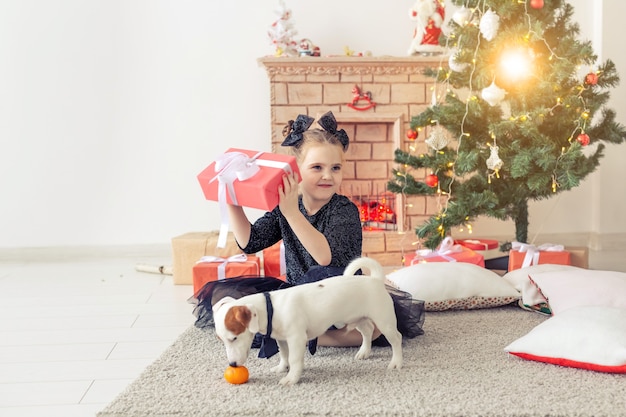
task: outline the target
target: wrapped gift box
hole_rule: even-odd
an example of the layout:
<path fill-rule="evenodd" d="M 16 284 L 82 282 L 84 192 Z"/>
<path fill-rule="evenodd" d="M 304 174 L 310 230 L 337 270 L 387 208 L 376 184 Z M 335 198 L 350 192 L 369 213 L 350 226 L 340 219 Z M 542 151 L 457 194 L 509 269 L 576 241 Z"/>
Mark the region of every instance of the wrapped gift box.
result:
<path fill-rule="evenodd" d="M 525 245 L 521 248 L 517 249 L 512 249 L 509 253 L 509 261 L 508 270 L 511 271 L 527 266 L 543 264 L 552 264 L 571 265 L 571 254 L 563 246 L 557 245 L 548 245 L 550 244 L 536 247 L 532 245 Z"/>
<path fill-rule="evenodd" d="M 565 250 L 570 253 L 570 258 L 571 265 L 576 267 L 588 269 L 589 267 L 589 251 L 588 247 L 574 246 L 565 246 Z"/>
<path fill-rule="evenodd" d="M 279 278 L 285 281 L 286 277 L 286 269 L 284 249 L 284 245 L 282 240 L 270 247 L 265 249 L 262 251 L 263 263 L 263 269 L 264 275 Z"/>
<path fill-rule="evenodd" d="M 230 148 L 222 155 L 201 172 L 197 177 L 206 199 L 226 204 L 231 204 L 270 211 L 276 207 L 279 201 L 278 188 L 282 183 L 285 172 L 298 172 L 296 160 L 293 156 L 233 148 Z"/>
<path fill-rule="evenodd" d="M 499 243 L 497 240 L 487 239 L 461 239 L 459 240 L 455 240 L 455 243 L 461 245 L 481 254 L 485 260 L 487 260 L 506 256 L 509 254 L 506 252 L 501 252 L 499 249 Z"/>
<path fill-rule="evenodd" d="M 223 258 L 212 256 L 206 256 L 201 258 L 192 268 L 194 294 L 204 286 L 207 282 L 230 278 L 245 275 L 260 276 L 260 259 L 254 255 L 239 254 L 228 258 Z"/>
<path fill-rule="evenodd" d="M 452 245 L 450 241 L 444 240 L 441 246 L 436 251 L 426 250 L 418 250 L 412 253 L 405 255 L 405 266 L 407 266 L 419 263 L 436 262 L 462 262 L 475 264 L 482 267 L 485 266 L 484 258 L 481 254 L 461 245 Z"/>
<path fill-rule="evenodd" d="M 208 232 L 190 232 L 175 237 L 171 239 L 172 254 L 172 266 L 173 280 L 175 284 L 186 285 L 191 285 L 193 282 L 193 277 L 192 268 L 201 257 L 209 255 L 221 257 L 225 258 L 237 254 L 241 253 L 232 233 L 227 234 L 227 242 L 225 248 L 217 248 L 218 234 L 217 230 Z"/>

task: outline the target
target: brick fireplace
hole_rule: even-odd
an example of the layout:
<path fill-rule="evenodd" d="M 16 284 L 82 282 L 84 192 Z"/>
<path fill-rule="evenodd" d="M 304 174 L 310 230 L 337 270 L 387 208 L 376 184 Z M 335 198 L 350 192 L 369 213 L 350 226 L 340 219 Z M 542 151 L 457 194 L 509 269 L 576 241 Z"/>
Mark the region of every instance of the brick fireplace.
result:
<path fill-rule="evenodd" d="M 365 222 L 364 231 L 363 254 L 377 259 L 385 266 L 401 265 L 404 253 L 415 251 L 417 240 L 414 228 L 437 211 L 436 197 L 394 195 L 385 191 L 394 166 L 393 157 L 395 149 L 413 147 L 413 152 L 426 152 L 424 139 L 428 132 L 420 132 L 417 140 L 409 140 L 406 135 L 411 116 L 420 112 L 430 104 L 433 79 L 422 75 L 423 68 L 441 66 L 441 57 L 341 57 L 265 57 L 258 60 L 266 70 L 270 81 L 271 103 L 272 151 L 281 153 L 282 130 L 286 122 L 300 114 L 306 114 L 316 118 L 327 111 L 333 112 L 341 128 L 345 129 L 352 141 L 347 153 L 342 193 L 352 198 L 357 204 L 375 199 L 394 209 L 395 216 L 393 224 L 377 222 L 371 227 Z M 418 178 L 428 173 L 413 174 Z"/>

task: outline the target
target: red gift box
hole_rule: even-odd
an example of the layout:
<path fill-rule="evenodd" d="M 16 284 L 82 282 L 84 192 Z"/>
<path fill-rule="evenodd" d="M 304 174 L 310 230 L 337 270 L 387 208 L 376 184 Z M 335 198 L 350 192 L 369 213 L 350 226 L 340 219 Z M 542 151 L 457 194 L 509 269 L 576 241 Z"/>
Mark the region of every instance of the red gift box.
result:
<path fill-rule="evenodd" d="M 499 243 L 497 240 L 487 239 L 461 239 L 454 242 L 458 244 L 478 252 L 482 255 L 485 260 L 497 258 L 506 256 L 508 254 L 505 252 L 501 252 L 499 248 Z"/>
<path fill-rule="evenodd" d="M 279 278 L 285 280 L 286 278 L 286 269 L 284 247 L 283 241 L 282 240 L 262 251 L 263 261 L 264 275 Z"/>
<path fill-rule="evenodd" d="M 193 268 L 193 284 L 194 294 L 204 286 L 207 282 L 212 281 L 246 275 L 260 276 L 260 259 L 254 255 L 237 254 L 228 258 L 223 258 L 212 256 L 205 256 L 200 259 Z"/>
<path fill-rule="evenodd" d="M 277 206 L 279 201 L 278 188 L 282 183 L 285 172 L 299 172 L 295 157 L 287 155 L 230 148 L 197 176 L 206 199 L 220 202 L 270 211 Z"/>
<path fill-rule="evenodd" d="M 571 256 L 570 252 L 565 250 L 563 246 L 548 244 L 536 247 L 532 245 L 513 243 L 513 248 L 509 253 L 509 261 L 508 270 L 510 271 L 533 265 L 544 264 L 552 264 L 571 265 Z"/>
<path fill-rule="evenodd" d="M 456 240 L 455 243 L 459 244 L 472 250 L 477 251 L 484 251 L 498 248 L 498 240 L 482 239 L 463 239 L 461 240 Z"/>
<path fill-rule="evenodd" d="M 485 267 L 484 257 L 480 254 L 466 247 L 459 245 L 455 245 L 451 238 L 446 238 L 436 250 L 418 250 L 413 253 L 405 255 L 405 266 L 408 266 L 419 263 L 436 262 L 462 262 L 475 264 L 482 267 Z"/>

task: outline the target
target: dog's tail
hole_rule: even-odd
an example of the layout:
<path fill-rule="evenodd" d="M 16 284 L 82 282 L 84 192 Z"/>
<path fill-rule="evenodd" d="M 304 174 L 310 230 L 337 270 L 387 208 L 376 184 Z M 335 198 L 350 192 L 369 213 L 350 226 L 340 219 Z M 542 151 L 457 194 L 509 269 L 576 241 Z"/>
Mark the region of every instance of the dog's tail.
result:
<path fill-rule="evenodd" d="M 359 269 L 363 269 L 367 270 L 368 274 L 366 274 L 374 277 L 378 277 L 384 280 L 385 276 L 384 271 L 382 266 L 379 262 L 374 259 L 367 257 L 360 257 L 350 262 L 344 271 L 344 275 L 348 276 L 357 274 L 356 273 Z M 363 271 L 364 274 L 367 271 Z"/>

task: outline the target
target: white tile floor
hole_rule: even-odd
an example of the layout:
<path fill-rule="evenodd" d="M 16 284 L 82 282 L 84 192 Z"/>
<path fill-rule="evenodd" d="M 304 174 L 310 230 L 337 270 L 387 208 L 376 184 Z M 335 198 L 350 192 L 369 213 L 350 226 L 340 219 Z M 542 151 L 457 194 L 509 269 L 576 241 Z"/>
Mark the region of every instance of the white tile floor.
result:
<path fill-rule="evenodd" d="M 14 417 L 35 416 L 85 417 L 94 415 L 111 401 L 172 343 L 193 322 L 192 307 L 186 302 L 192 291 L 191 286 L 173 285 L 172 277 L 135 271 L 136 264 L 171 265 L 169 248 L 158 248 L 153 251 L 120 249 L 97 251 L 87 249 L 66 253 L 57 251 L 34 250 L 27 253 L 0 253 L 0 416 Z M 622 251 L 590 254 L 590 268 L 626 271 Z"/>
<path fill-rule="evenodd" d="M 171 276 L 136 272 L 135 264 L 171 265 L 168 250 L 156 250 L 165 256 L 153 256 L 106 253 L 102 256 L 55 254 L 36 253 L 42 260 L 19 260 L 20 256 L 9 256 L 10 261 L 0 261 L 0 416 L 20 417 L 25 416 L 93 416 L 103 408 L 152 362 L 187 328 L 193 323 L 192 306 L 185 301 L 192 295 L 192 286 L 174 285 Z"/>

